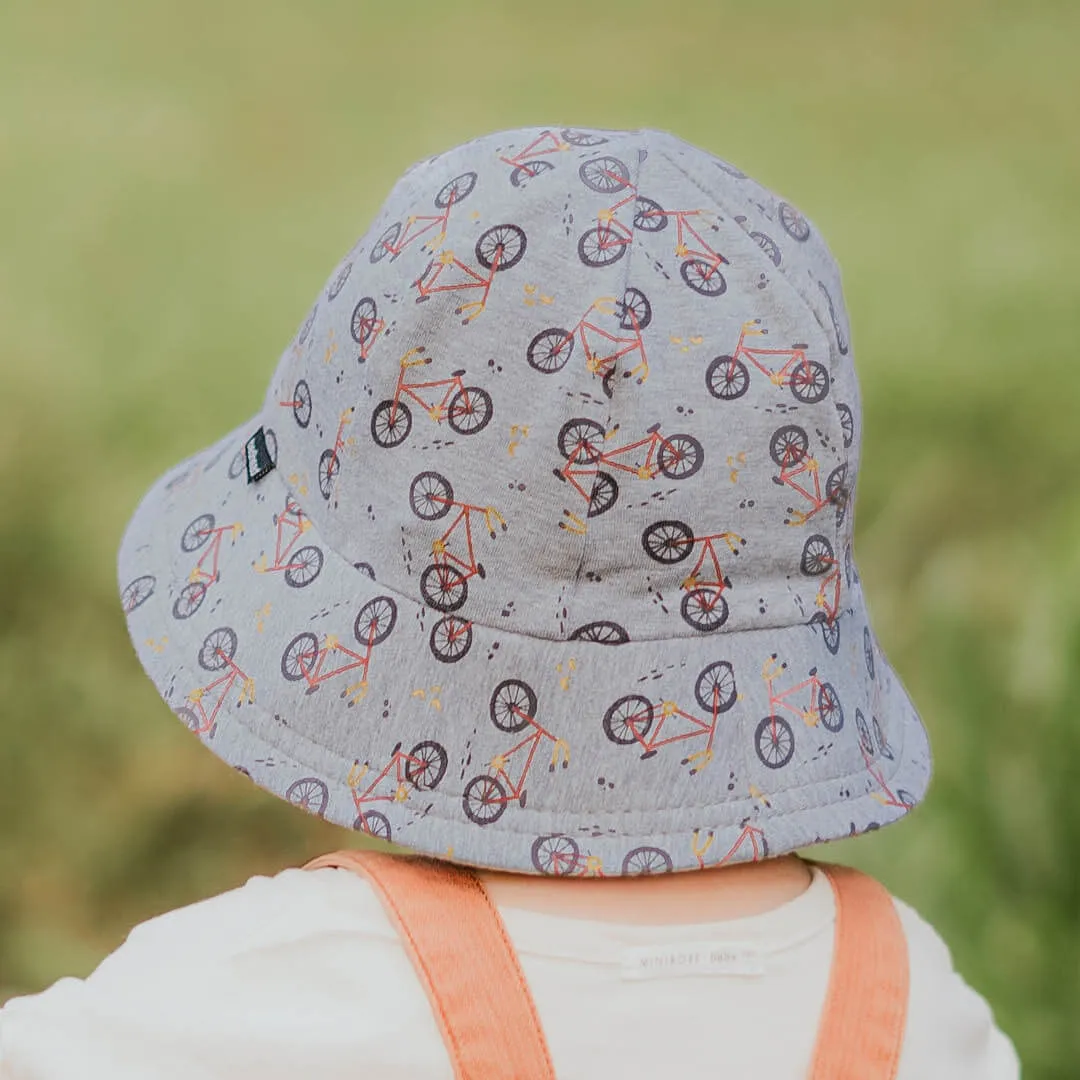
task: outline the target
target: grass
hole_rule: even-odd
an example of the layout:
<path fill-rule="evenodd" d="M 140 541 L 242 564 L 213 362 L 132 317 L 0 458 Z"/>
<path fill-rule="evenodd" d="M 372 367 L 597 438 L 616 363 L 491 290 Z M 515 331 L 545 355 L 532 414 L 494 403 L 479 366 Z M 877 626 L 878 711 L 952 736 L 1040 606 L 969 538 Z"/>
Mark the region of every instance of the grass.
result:
<path fill-rule="evenodd" d="M 1080 9 L 1068 2 L 870 2 L 678 3 L 416 4 L 158 3 L 6 0 L 0 21 L 0 617 L 0 1000 L 91 969 L 136 921 L 340 844 L 342 834 L 250 789 L 173 724 L 130 652 L 112 579 L 118 537 L 139 495 L 160 472 L 254 413 L 269 374 L 334 262 L 364 230 L 394 178 L 408 163 L 483 131 L 529 123 L 663 127 L 726 157 L 792 199 L 821 227 L 842 265 L 867 418 L 855 546 L 879 636 L 930 727 L 937 764 L 931 798 L 904 827 L 843 844 L 829 854 L 869 868 L 940 928 L 963 975 L 988 997 L 1034 1080 L 1073 1076 L 1080 1040 L 1073 1018 L 1080 1009 L 1080 798 L 1072 777 L 1080 742 L 1068 686 L 1080 663 L 1080 440 L 1074 250 L 1080 231 L 1080 146 L 1072 135 L 1080 86 L 1074 55 Z"/>

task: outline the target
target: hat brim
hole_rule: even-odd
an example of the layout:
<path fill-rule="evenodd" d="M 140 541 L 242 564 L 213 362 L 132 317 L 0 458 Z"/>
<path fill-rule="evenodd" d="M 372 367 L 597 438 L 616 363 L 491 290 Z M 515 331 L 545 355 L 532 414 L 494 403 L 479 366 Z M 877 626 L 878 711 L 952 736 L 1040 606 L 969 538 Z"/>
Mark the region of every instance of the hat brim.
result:
<path fill-rule="evenodd" d="M 675 639 L 604 643 L 620 633 L 601 619 L 581 638 L 558 640 L 511 633 L 438 611 L 380 585 L 369 566 L 347 562 L 325 543 L 301 508 L 321 494 L 294 489 L 277 470 L 249 484 L 243 458 L 244 444 L 263 422 L 257 418 L 162 477 L 141 502 L 125 534 L 118 563 L 128 628 L 142 665 L 171 709 L 213 752 L 267 790 L 326 820 L 460 863 L 527 873 L 634 873 L 691 869 L 773 855 L 895 822 L 922 799 L 930 778 L 930 755 L 925 731 L 900 681 L 876 645 L 856 577 L 844 592 L 848 606 L 835 620 Z"/>

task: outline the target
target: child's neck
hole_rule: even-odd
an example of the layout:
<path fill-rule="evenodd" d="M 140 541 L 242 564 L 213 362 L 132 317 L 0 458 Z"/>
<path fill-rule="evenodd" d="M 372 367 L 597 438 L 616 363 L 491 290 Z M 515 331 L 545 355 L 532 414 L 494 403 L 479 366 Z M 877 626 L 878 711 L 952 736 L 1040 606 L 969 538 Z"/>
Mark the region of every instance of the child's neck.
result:
<path fill-rule="evenodd" d="M 745 917 L 775 909 L 804 893 L 811 882 L 811 868 L 797 856 L 789 855 L 753 863 L 743 863 L 697 871 L 630 877 L 542 877 L 483 870 L 476 871 L 496 905 L 590 920 L 643 924 L 701 923 Z"/>

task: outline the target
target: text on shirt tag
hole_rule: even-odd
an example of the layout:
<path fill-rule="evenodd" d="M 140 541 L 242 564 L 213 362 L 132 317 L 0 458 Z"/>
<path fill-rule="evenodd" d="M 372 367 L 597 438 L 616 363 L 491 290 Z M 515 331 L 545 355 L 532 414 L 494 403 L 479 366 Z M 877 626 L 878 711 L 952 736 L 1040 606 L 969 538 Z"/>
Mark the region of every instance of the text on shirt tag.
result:
<path fill-rule="evenodd" d="M 765 966 L 763 958 L 757 949 L 746 944 L 704 943 L 690 943 L 681 945 L 627 948 L 622 953 L 622 978 L 630 980 L 697 975 L 760 976 L 765 974 Z"/>

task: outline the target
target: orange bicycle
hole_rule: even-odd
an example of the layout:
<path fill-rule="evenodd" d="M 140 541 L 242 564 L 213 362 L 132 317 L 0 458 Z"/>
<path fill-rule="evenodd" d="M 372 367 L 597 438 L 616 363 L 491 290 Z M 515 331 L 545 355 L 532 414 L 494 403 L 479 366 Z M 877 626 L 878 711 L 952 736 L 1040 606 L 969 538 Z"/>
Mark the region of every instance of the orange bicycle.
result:
<path fill-rule="evenodd" d="M 558 450 L 567 461 L 563 468 L 552 470 L 558 478 L 571 483 L 588 504 L 587 517 L 595 517 L 612 508 L 617 500 L 619 491 L 617 480 L 611 473 L 600 469 L 601 464 L 626 472 L 639 479 L 653 479 L 659 474 L 674 480 L 686 479 L 696 474 L 703 464 L 704 452 L 699 440 L 687 434 L 660 435 L 658 422 L 649 428 L 645 437 L 613 449 L 603 450 L 603 443 L 614 436 L 618 425 L 606 432 L 600 424 L 588 418 L 577 417 L 564 423 L 557 436 Z M 579 478 L 587 479 L 587 487 L 579 483 Z"/>
<path fill-rule="evenodd" d="M 181 620 L 189 618 L 199 610 L 211 585 L 220 580 L 219 561 L 224 534 L 229 533 L 234 546 L 237 537 L 243 530 L 239 523 L 216 527 L 213 514 L 203 514 L 188 524 L 181 537 L 181 551 L 192 553 L 202 548 L 206 548 L 189 575 L 188 584 L 181 590 L 174 603 L 172 611 L 174 618 Z"/>
<path fill-rule="evenodd" d="M 744 538 L 730 531 L 696 537 L 689 525 L 677 520 L 661 520 L 647 527 L 642 534 L 642 544 L 646 553 L 657 562 L 668 565 L 680 562 L 689 557 L 696 543 L 702 545 L 699 558 L 680 586 L 683 593 L 680 609 L 683 619 L 696 630 L 707 632 L 720 628 L 727 621 L 729 610 L 723 591 L 731 588 L 731 580 L 723 571 L 713 542 L 722 541 L 734 557 L 746 543 Z M 707 559 L 712 573 L 702 576 Z"/>
<path fill-rule="evenodd" d="M 526 233 L 514 224 L 500 224 L 492 227 L 480 235 L 475 246 L 475 257 L 484 273 L 474 269 L 453 255 L 453 251 L 443 251 L 430 261 L 421 276 L 413 283 L 418 292 L 416 303 L 424 302 L 438 292 L 460 292 L 472 289 L 481 289 L 481 299 L 462 303 L 455 309 L 455 313 L 461 315 L 469 312 L 462 321 L 467 325 L 484 310 L 496 274 L 516 266 L 524 256 L 527 244 Z M 449 279 L 439 283 L 444 276 Z"/>
<path fill-rule="evenodd" d="M 495 521 L 506 531 L 508 525 L 496 509 L 455 501 L 451 484 L 445 477 L 435 471 L 424 471 L 415 476 L 410 486 L 410 503 L 415 514 L 424 521 L 434 521 L 445 517 L 454 506 L 460 509 L 440 538 L 432 543 L 433 562 L 421 574 L 420 589 L 425 602 L 439 611 L 450 612 L 457 610 L 466 602 L 469 580 L 474 575 L 485 578 L 484 568 L 475 558 L 470 517 L 475 513 L 482 515 L 489 535 L 493 540 L 496 536 Z M 463 558 L 447 549 L 453 535 L 460 527 L 464 529 L 467 557 Z"/>
<path fill-rule="evenodd" d="M 808 404 L 820 402 L 829 393 L 830 384 L 828 372 L 824 364 L 807 359 L 808 344 L 796 344 L 786 349 L 770 349 L 748 346 L 745 342 L 747 337 L 768 335 L 768 329 L 758 329 L 761 319 L 753 319 L 744 323 L 734 353 L 729 356 L 718 356 L 711 361 L 706 370 L 706 386 L 712 396 L 721 400 L 732 401 L 742 397 L 748 389 L 750 378 L 746 360 L 768 377 L 775 387 L 788 386 L 797 401 Z M 784 358 L 785 362 L 778 370 L 762 362 L 775 357 Z"/>
<path fill-rule="evenodd" d="M 600 858 L 582 852 L 576 840 L 565 834 L 548 834 L 537 837 L 532 846 L 531 855 L 533 864 L 539 873 L 554 876 L 605 877 Z M 642 846 L 633 849 L 624 857 L 621 870 L 623 875 L 629 875 L 670 872 L 674 866 L 670 855 L 661 848 L 649 846 Z"/>
<path fill-rule="evenodd" d="M 784 524 L 802 525 L 827 505 L 833 505 L 836 509 L 838 526 L 843 523 L 848 496 L 846 462 L 834 468 L 826 480 L 824 498 L 822 494 L 818 462 L 809 452 L 809 439 L 805 429 L 797 425 L 785 425 L 775 431 L 770 440 L 769 452 L 773 461 L 780 469 L 779 475 L 772 478 L 775 484 L 789 486 L 810 503 L 810 510 L 797 510 L 792 507 L 787 508 L 789 515 Z M 803 478 L 809 476 L 809 483 Z"/>
<path fill-rule="evenodd" d="M 815 601 L 818 610 L 811 620 L 811 624 L 820 625 L 826 646 L 834 656 L 838 652 L 840 640 L 839 616 L 841 592 L 841 572 L 840 563 L 828 538 L 820 534 L 815 534 L 806 540 L 800 562 L 800 570 L 807 576 L 822 578 Z"/>
<path fill-rule="evenodd" d="M 904 789 L 897 788 L 894 792 L 884 778 L 883 770 L 875 764 L 876 752 L 890 760 L 894 760 L 894 753 L 885 738 L 877 718 L 873 717 L 873 736 L 861 710 L 856 708 L 855 719 L 861 749 L 867 769 L 880 789 L 880 793 L 873 793 L 873 797 L 882 805 L 910 810 L 915 804 L 914 797 Z"/>
<path fill-rule="evenodd" d="M 379 596 L 367 602 L 360 610 L 354 622 L 354 635 L 363 650 L 357 651 L 344 645 L 335 634 L 325 634 L 321 646 L 315 632 L 305 631 L 295 636 L 284 649 L 280 665 L 282 676 L 289 682 L 304 681 L 307 685 L 306 693 L 312 694 L 324 683 L 350 671 L 361 670 L 360 678 L 342 691 L 341 696 L 357 700 L 366 690 L 371 657 L 374 648 L 389 637 L 396 623 L 397 604 L 390 596 Z"/>
<path fill-rule="evenodd" d="M 669 217 L 676 221 L 675 253 L 681 259 L 680 274 L 685 284 L 699 295 L 718 296 L 726 292 L 726 282 L 720 270 L 721 266 L 729 264 L 729 260 L 710 246 L 699 229 L 706 227 L 700 222 L 706 222 L 715 233 L 719 228 L 710 212 L 705 210 L 665 210 L 653 200 L 638 196 L 634 220 L 635 228 L 646 232 L 657 233 L 667 228 Z M 699 220 L 699 227 L 695 228 L 693 220 Z"/>
<path fill-rule="evenodd" d="M 462 800 L 464 812 L 471 822 L 481 826 L 492 824 L 500 818 L 510 801 L 517 801 L 523 809 L 526 805 L 526 782 L 540 744 L 545 739 L 554 744 L 548 771 L 554 773 L 559 763 L 565 770 L 569 761 L 569 750 L 566 742 L 550 733 L 536 721 L 537 699 L 535 691 L 523 681 L 511 678 L 501 681 L 493 692 L 489 707 L 491 719 L 498 730 L 510 734 L 517 734 L 530 727 L 534 730 L 508 750 L 496 756 L 489 765 L 490 772 L 476 776 L 465 787 Z M 511 757 L 527 748 L 526 758 L 516 781 L 509 772 Z"/>
<path fill-rule="evenodd" d="M 264 557 L 254 567 L 259 573 L 282 572 L 287 585 L 293 588 L 302 588 L 312 583 L 318 576 L 323 566 L 324 556 L 320 548 L 313 545 L 306 545 L 294 550 L 298 540 L 311 528 L 311 522 L 292 497 L 287 495 L 284 512 L 272 516 L 276 529 L 274 561 L 268 566 Z"/>
<path fill-rule="evenodd" d="M 238 707 L 245 702 L 253 703 L 255 699 L 254 682 L 234 662 L 238 641 L 235 631 L 228 627 L 218 627 L 206 636 L 198 654 L 198 665 L 208 672 L 223 672 L 220 676 L 208 685 L 191 691 L 187 696 L 187 704 L 177 709 L 176 714 L 195 734 L 215 736 L 219 712 L 233 690 L 239 685 Z"/>
<path fill-rule="evenodd" d="M 389 256 L 393 260 L 411 245 L 422 237 L 428 237 L 426 244 L 430 250 L 435 250 L 445 238 L 451 210 L 471 194 L 477 184 L 477 175 L 474 171 L 459 175 L 447 182 L 434 197 L 435 208 L 442 212 L 435 215 L 410 215 L 404 223 L 396 222 L 387 227 L 374 244 L 370 253 L 370 261 L 374 264 Z M 434 235 L 428 236 L 434 229 Z"/>
<path fill-rule="evenodd" d="M 356 305 L 350 319 L 350 332 L 353 339 L 359 347 L 358 362 L 362 363 L 366 361 L 373 343 L 385 327 L 385 322 L 379 317 L 376 301 L 371 297 L 362 297 Z"/>
<path fill-rule="evenodd" d="M 351 424 L 355 408 L 351 405 L 341 413 L 333 447 L 323 451 L 318 464 L 318 482 L 320 493 L 325 500 L 329 501 L 332 493 L 335 480 L 341 468 L 341 455 L 346 446 L 354 445 L 355 440 L 345 438 L 345 428 Z"/>
<path fill-rule="evenodd" d="M 641 760 L 654 757 L 662 746 L 706 735 L 706 748 L 689 754 L 681 760 L 681 765 L 690 765 L 690 776 L 701 772 L 713 759 L 713 745 L 719 716 L 732 708 L 738 698 L 733 667 L 728 661 L 718 661 L 709 665 L 700 672 L 695 683 L 694 694 L 697 705 L 708 713 L 708 719 L 703 719 L 680 708 L 674 701 L 662 700 L 656 704 L 640 694 L 630 694 L 617 699 L 605 712 L 602 723 L 604 732 L 611 742 L 625 746 L 636 744 L 642 748 Z M 688 729 L 665 735 L 665 728 L 676 722 L 676 717 Z"/>
<path fill-rule="evenodd" d="M 780 710 L 791 712 L 803 720 L 808 728 L 820 724 L 829 732 L 836 733 L 842 729 L 844 719 L 842 706 L 835 688 L 817 677 L 817 667 L 811 668 L 807 678 L 787 690 L 776 694 L 773 683 L 786 670 L 787 664 L 778 661 L 778 656 L 774 653 L 764 662 L 762 676 L 768 688 L 770 714 L 761 721 L 755 732 L 755 748 L 763 764 L 772 769 L 782 768 L 790 761 L 794 751 L 794 732 L 789 722 L 780 714 Z M 792 704 L 789 699 L 801 695 L 808 687 L 809 693 L 806 705 Z"/>
<path fill-rule="evenodd" d="M 608 141 L 604 136 L 563 128 L 559 134 L 547 129 L 543 132 L 526 147 L 511 156 L 500 155 L 499 160 L 512 167 L 510 182 L 515 187 L 521 187 L 526 181 L 554 168 L 553 164 L 545 159 L 547 155 L 568 151 L 575 147 L 592 147 L 604 144 Z"/>
<path fill-rule="evenodd" d="M 748 817 L 741 822 L 741 830 L 734 842 L 719 862 L 711 865 L 724 866 L 736 860 L 736 855 L 746 844 L 750 844 L 750 856 L 748 860 L 744 859 L 737 860 L 756 862 L 768 857 L 769 849 L 765 834 L 761 828 L 751 825 Z M 704 856 L 713 843 L 714 831 L 710 829 L 703 843 L 699 843 L 697 830 L 694 831 L 694 851 L 698 859 L 699 865 L 703 870 L 706 866 Z"/>
<path fill-rule="evenodd" d="M 642 334 L 652 320 L 651 304 L 641 290 L 628 286 L 620 301 L 613 297 L 602 297 L 593 302 L 582 318 L 572 329 L 548 328 L 537 334 L 528 345 L 527 358 L 529 365 L 543 374 L 552 374 L 562 369 L 573 355 L 575 343 L 579 341 L 585 358 L 587 370 L 601 377 L 605 394 L 610 398 L 613 393 L 612 381 L 617 366 L 624 357 L 637 355 L 637 364 L 623 372 L 625 378 L 638 375 L 637 383 L 643 383 L 649 372 Z"/>
<path fill-rule="evenodd" d="M 490 394 L 478 386 L 465 386 L 462 378 L 466 369 L 456 369 L 449 378 L 410 383 L 405 381 L 407 371 L 411 368 L 432 363 L 432 357 L 422 355 L 423 347 L 414 347 L 401 357 L 398 380 L 393 398 L 381 401 L 374 409 L 371 419 L 371 434 L 377 445 L 384 448 L 398 447 L 409 435 L 412 425 L 411 411 L 402 397 L 407 396 L 417 403 L 434 422 L 440 423 L 445 419 L 455 433 L 464 436 L 476 434 L 486 426 L 492 417 L 493 407 Z M 426 400 L 421 391 L 446 388 L 440 399 Z"/>
<path fill-rule="evenodd" d="M 386 841 L 391 841 L 391 827 L 389 819 L 381 811 L 364 808 L 373 803 L 400 803 L 406 801 L 412 791 L 433 791 L 444 777 L 448 762 L 447 750 L 435 741 L 423 741 L 414 746 L 407 754 L 401 751 L 401 741 L 394 748 L 389 762 L 362 792 L 359 787 L 370 770 L 370 764 L 355 761 L 346 780 L 352 793 L 357 815 L 353 829 Z M 392 792 L 376 795 L 376 790 L 392 772 L 394 776 Z"/>

